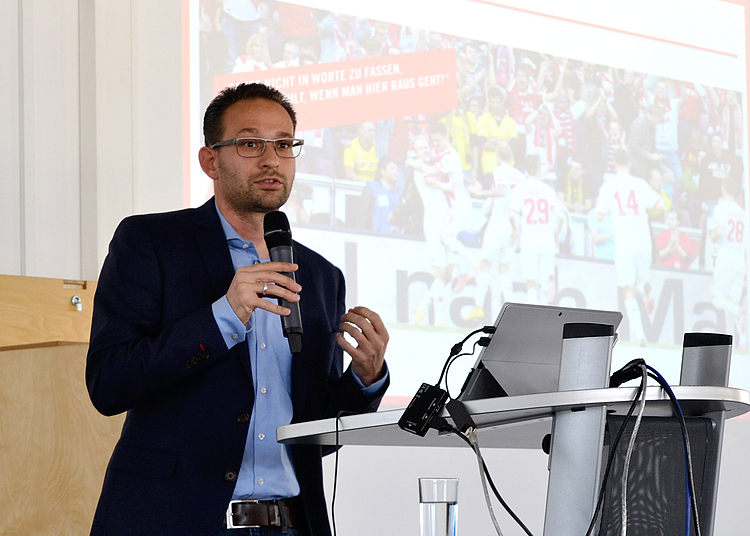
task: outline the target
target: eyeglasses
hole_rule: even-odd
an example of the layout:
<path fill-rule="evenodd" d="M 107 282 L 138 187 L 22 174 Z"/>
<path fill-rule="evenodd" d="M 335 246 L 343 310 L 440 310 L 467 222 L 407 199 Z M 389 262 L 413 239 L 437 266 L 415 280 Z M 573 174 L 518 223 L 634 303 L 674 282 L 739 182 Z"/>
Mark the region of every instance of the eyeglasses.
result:
<path fill-rule="evenodd" d="M 223 146 L 235 145 L 238 155 L 242 157 L 249 158 L 259 157 L 264 153 L 267 143 L 271 142 L 277 155 L 282 158 L 295 158 L 299 156 L 301 152 L 304 140 L 291 138 L 283 138 L 274 140 L 258 138 L 236 138 L 215 143 L 210 147 L 213 149 Z"/>

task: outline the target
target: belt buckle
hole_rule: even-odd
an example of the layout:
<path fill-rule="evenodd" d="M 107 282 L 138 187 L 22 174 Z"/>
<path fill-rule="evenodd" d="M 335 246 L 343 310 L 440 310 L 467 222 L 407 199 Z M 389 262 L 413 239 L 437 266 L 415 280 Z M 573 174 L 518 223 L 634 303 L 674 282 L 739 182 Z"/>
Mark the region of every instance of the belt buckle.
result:
<path fill-rule="evenodd" d="M 226 521 L 228 529 L 242 528 L 260 528 L 260 525 L 235 525 L 233 520 L 232 505 L 240 503 L 251 503 L 258 504 L 260 500 L 233 500 L 229 502 L 226 514 Z"/>

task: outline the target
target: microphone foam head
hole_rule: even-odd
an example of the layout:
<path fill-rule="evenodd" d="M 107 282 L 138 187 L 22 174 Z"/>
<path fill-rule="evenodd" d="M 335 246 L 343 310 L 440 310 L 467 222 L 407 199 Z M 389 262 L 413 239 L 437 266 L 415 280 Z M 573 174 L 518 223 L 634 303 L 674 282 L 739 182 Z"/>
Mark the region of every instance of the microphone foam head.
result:
<path fill-rule="evenodd" d="M 292 239 L 290 227 L 287 216 L 282 211 L 274 211 L 266 214 L 264 218 L 264 237 L 266 245 L 269 249 L 279 246 L 292 246 Z"/>

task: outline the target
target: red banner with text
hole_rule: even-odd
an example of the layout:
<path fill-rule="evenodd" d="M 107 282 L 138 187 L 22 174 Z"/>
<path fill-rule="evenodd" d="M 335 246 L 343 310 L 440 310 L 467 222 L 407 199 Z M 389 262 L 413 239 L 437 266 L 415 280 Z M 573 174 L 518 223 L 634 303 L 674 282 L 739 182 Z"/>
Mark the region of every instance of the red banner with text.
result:
<path fill-rule="evenodd" d="M 457 107 L 456 60 L 455 49 L 440 50 L 394 55 L 337 62 L 223 75 L 214 77 L 214 89 L 216 93 L 227 86 L 243 82 L 262 82 L 278 89 L 290 99 L 298 115 L 298 130 L 307 130 L 347 125 L 369 121 L 453 110 Z"/>

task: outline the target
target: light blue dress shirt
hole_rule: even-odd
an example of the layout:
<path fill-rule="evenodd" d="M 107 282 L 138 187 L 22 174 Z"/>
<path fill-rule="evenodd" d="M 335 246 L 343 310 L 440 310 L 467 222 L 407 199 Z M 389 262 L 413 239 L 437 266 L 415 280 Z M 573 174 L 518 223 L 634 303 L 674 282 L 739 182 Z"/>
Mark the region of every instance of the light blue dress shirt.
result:
<path fill-rule="evenodd" d="M 242 463 L 233 494 L 232 499 L 270 499 L 295 497 L 300 491 L 293 465 L 289 446 L 276 442 L 276 427 L 290 424 L 293 414 L 291 390 L 292 355 L 283 333 L 279 316 L 262 309 L 255 309 L 248 323 L 243 325 L 232 309 L 225 295 L 212 304 L 213 313 L 228 349 L 247 340 L 255 397 Z M 241 238 L 216 207 L 229 248 L 234 269 L 270 260 L 260 259 L 254 244 Z M 365 388 L 355 374 L 355 379 L 366 394 L 374 394 L 386 381 L 387 376 Z"/>

